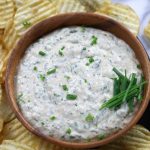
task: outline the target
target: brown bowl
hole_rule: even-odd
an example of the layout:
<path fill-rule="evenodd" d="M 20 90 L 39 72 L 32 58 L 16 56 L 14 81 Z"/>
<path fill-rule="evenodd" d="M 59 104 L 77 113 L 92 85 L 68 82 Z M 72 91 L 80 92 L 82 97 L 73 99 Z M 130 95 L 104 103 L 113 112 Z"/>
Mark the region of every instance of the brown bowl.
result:
<path fill-rule="evenodd" d="M 108 143 L 119 137 L 124 134 L 136 124 L 143 114 L 148 104 L 150 96 L 150 69 L 148 57 L 143 47 L 139 41 L 130 31 L 120 24 L 110 18 L 96 14 L 86 13 L 71 13 L 67 14 L 63 14 L 52 17 L 45 20 L 39 23 L 34 26 L 23 35 L 15 47 L 12 53 L 7 67 L 6 76 L 6 81 L 5 85 L 8 98 L 9 101 L 11 106 L 17 117 L 28 130 L 37 135 L 47 140 L 52 143 L 57 144 L 61 146 L 73 148 L 91 148 L 100 146 Z M 14 83 L 14 78 L 18 64 L 19 64 L 20 60 L 28 46 L 36 40 L 42 36 L 58 28 L 64 27 L 67 26 L 71 26 L 73 25 L 82 25 L 89 26 L 113 33 L 113 34 L 122 39 L 134 50 L 135 54 L 141 65 L 144 75 L 145 79 L 149 82 L 148 83 L 145 87 L 144 93 L 144 97 L 139 109 L 138 110 L 133 118 L 124 129 L 121 130 L 100 141 L 94 141 L 86 143 L 80 142 L 81 143 L 68 142 L 64 141 L 48 136 L 46 136 L 41 133 L 28 123 L 21 112 L 16 102 Z"/>

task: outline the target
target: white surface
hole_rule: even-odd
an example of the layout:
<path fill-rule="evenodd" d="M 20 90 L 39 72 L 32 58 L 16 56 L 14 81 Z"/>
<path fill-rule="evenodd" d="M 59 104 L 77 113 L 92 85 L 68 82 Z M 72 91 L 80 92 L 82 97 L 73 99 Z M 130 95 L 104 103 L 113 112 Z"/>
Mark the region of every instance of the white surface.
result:
<path fill-rule="evenodd" d="M 150 21 L 150 0 L 112 0 L 113 2 L 118 3 L 123 3 L 131 6 L 137 13 L 140 18 L 141 23 L 140 32 L 138 36 L 139 38 L 142 42 L 145 48 L 149 55 L 150 57 L 150 41 L 149 41 L 143 37 L 143 30 L 146 25 L 147 25 L 148 21 Z"/>

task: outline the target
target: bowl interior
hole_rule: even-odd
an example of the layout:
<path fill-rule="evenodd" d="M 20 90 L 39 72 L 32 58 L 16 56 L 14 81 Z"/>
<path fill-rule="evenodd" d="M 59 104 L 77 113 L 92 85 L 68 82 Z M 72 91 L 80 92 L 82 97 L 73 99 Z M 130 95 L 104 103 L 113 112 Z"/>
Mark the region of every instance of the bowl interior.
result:
<path fill-rule="evenodd" d="M 13 51 L 8 64 L 6 74 L 6 81 L 5 85 L 8 98 L 10 104 L 18 119 L 22 122 L 25 127 L 33 133 L 42 137 L 51 142 L 55 144 L 58 144 L 62 146 L 76 148 L 90 148 L 95 147 L 106 144 L 118 137 L 126 132 L 136 123 L 137 123 L 140 118 L 144 112 L 148 104 L 149 99 L 150 95 L 150 86 L 149 82 L 150 78 L 150 73 L 149 62 L 148 57 L 143 47 L 134 35 L 127 30 L 126 28 L 115 21 L 105 16 L 97 15 L 98 14 L 82 13 L 71 13 L 69 14 L 64 14 L 55 16 L 47 19 L 41 22 L 34 26 L 26 33 L 22 37 L 17 44 Z M 61 28 L 67 26 L 73 26 L 75 25 L 83 25 L 92 27 L 96 28 L 113 33 L 113 34 L 122 39 L 134 50 L 135 54 L 141 65 L 145 78 L 148 82 L 148 83 L 145 88 L 144 93 L 144 97 L 141 105 L 138 111 L 132 120 L 125 128 L 103 140 L 86 143 L 74 143 L 63 141 L 46 136 L 37 131 L 34 127 L 29 124 L 23 116 L 17 105 L 15 96 L 14 79 L 18 64 L 19 64 L 20 60 L 28 46 L 36 40 L 42 36 L 58 28 Z"/>

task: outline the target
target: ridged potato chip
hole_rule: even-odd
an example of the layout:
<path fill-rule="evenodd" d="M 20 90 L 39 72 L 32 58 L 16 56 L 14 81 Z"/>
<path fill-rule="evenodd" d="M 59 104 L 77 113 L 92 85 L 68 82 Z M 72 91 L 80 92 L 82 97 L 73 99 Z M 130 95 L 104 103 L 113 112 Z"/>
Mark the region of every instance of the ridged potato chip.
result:
<path fill-rule="evenodd" d="M 86 12 L 85 7 L 81 5 L 79 1 L 73 0 L 58 0 L 56 1 L 57 9 L 57 13 L 61 13 L 74 12 Z"/>
<path fill-rule="evenodd" d="M 3 79 L 4 75 L 3 77 L 3 70 L 4 60 L 7 54 L 7 53 L 6 49 L 5 51 L 2 45 L 2 43 L 0 43 L 0 84 L 4 82 Z M 1 99 L 0 101 L 1 103 Z"/>
<path fill-rule="evenodd" d="M 123 147 L 123 150 L 149 150 L 150 146 L 150 132 L 148 130 L 141 126 L 137 125 L 131 129 L 128 133 L 120 138 L 117 139 L 111 143 L 105 146 L 101 146 L 103 147 L 99 148 L 99 150 L 122 150 Z"/>
<path fill-rule="evenodd" d="M 6 25 L 6 24 L 14 15 L 15 11 L 15 7 L 13 1 L 14 0 L 0 0 L 0 29 L 4 29 Z"/>
<path fill-rule="evenodd" d="M 150 21 L 146 27 L 145 26 L 144 32 L 144 36 L 148 38 L 150 41 Z"/>
<path fill-rule="evenodd" d="M 17 9 L 14 19 L 15 29 L 19 35 L 22 35 L 30 27 L 38 22 L 39 22 L 47 18 L 56 14 L 56 8 L 55 3 L 52 3 L 47 0 L 31 0 L 33 1 L 28 1 L 28 3 Z"/>
<path fill-rule="evenodd" d="M 17 41 L 19 38 L 19 36 L 16 31 L 14 27 L 13 20 L 9 20 L 6 25 L 6 28 L 5 28 L 3 37 L 2 42 L 3 49 L 1 50 L 0 48 L 0 54 L 3 54 L 0 57 L 2 61 L 0 61 L 0 83 L 3 83 L 4 81 L 4 76 L 6 68 L 7 62 L 12 50 L 17 42 Z"/>
<path fill-rule="evenodd" d="M 121 23 L 125 26 L 135 35 L 137 35 L 139 31 L 140 23 L 139 17 L 137 15 L 133 9 L 126 5 L 118 4 L 106 4 L 108 5 L 104 5 L 96 12 L 99 13 L 100 13 L 111 17 Z"/>
<path fill-rule="evenodd" d="M 10 107 L 7 100 L 6 95 L 4 88 L 3 87 L 1 92 L 3 92 L 1 94 L 2 98 L 0 104 L 0 119 L 1 117 L 4 121 L 4 123 L 6 123 L 10 121 L 15 118 L 15 116 Z"/>
<path fill-rule="evenodd" d="M 34 150 L 34 149 L 24 144 L 11 140 L 4 140 L 0 146 L 0 150 Z"/>
<path fill-rule="evenodd" d="M 6 124 L 5 125 L 2 133 L 3 135 L 3 139 L 6 140 L 14 140 L 20 143 L 25 144 L 33 148 L 35 149 L 33 150 L 54 150 L 54 148 L 55 146 L 48 142 L 42 139 L 41 138 L 34 135 L 27 130 L 18 120 L 19 119 L 15 119 L 11 121 Z"/>
<path fill-rule="evenodd" d="M 111 0 L 79 0 L 82 5 L 85 6 L 86 10 L 89 12 L 93 12 L 99 9 L 104 5 L 112 3 L 111 2 Z"/>
<path fill-rule="evenodd" d="M 8 50 L 9 51 L 13 48 L 19 38 L 19 36 L 16 31 L 15 28 L 13 21 L 14 20 L 10 20 L 6 25 L 6 26 L 3 37 L 3 43 L 4 49 Z"/>

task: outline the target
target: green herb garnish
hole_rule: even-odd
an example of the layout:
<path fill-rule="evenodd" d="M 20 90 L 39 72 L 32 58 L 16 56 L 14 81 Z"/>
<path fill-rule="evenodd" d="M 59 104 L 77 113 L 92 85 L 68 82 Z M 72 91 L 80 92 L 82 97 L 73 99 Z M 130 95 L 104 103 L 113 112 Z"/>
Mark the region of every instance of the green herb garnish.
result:
<path fill-rule="evenodd" d="M 59 55 L 62 56 L 64 56 L 63 51 L 65 47 L 63 46 L 59 51 Z"/>
<path fill-rule="evenodd" d="M 89 63 L 93 63 L 94 62 L 94 58 L 92 57 L 93 56 L 89 57 Z"/>
<path fill-rule="evenodd" d="M 141 65 L 139 63 L 137 66 L 138 69 L 141 69 Z"/>
<path fill-rule="evenodd" d="M 94 116 L 90 113 L 86 116 L 85 120 L 88 122 L 92 122 L 94 120 Z"/>
<path fill-rule="evenodd" d="M 22 23 L 25 29 L 26 28 L 27 28 L 31 26 L 31 23 L 29 21 L 25 20 L 22 22 Z"/>
<path fill-rule="evenodd" d="M 66 78 L 68 81 L 70 78 L 70 77 L 66 75 L 63 77 Z"/>
<path fill-rule="evenodd" d="M 45 125 L 45 123 L 43 122 L 40 123 L 43 125 Z"/>
<path fill-rule="evenodd" d="M 89 56 L 91 57 L 88 57 L 88 63 L 85 64 L 88 66 L 92 63 L 95 61 L 94 60 L 93 56 Z"/>
<path fill-rule="evenodd" d="M 66 131 L 66 133 L 70 135 L 72 131 L 71 132 L 71 128 L 68 128 Z"/>
<path fill-rule="evenodd" d="M 50 119 L 51 120 L 53 121 L 57 118 L 55 116 L 51 116 Z"/>
<path fill-rule="evenodd" d="M 96 36 L 92 36 L 91 46 L 92 45 L 96 45 L 97 43 L 98 38 Z"/>
<path fill-rule="evenodd" d="M 68 91 L 68 89 L 67 85 L 62 85 L 62 87 L 64 91 Z"/>
<path fill-rule="evenodd" d="M 73 94 L 67 94 L 66 99 L 69 100 L 76 100 L 77 99 L 77 95 Z"/>
<path fill-rule="evenodd" d="M 87 81 L 88 80 L 84 79 L 84 82 L 87 83 Z"/>
<path fill-rule="evenodd" d="M 86 50 L 86 46 L 85 48 L 84 46 L 82 50 L 85 51 Z"/>
<path fill-rule="evenodd" d="M 33 69 L 35 71 L 37 71 L 37 67 L 35 65 Z"/>
<path fill-rule="evenodd" d="M 40 74 L 40 78 L 43 82 L 45 79 L 45 75 Z"/>
<path fill-rule="evenodd" d="M 131 79 L 127 78 L 126 73 L 126 71 L 124 76 L 120 71 L 119 71 L 115 68 L 113 68 L 113 71 L 117 74 L 118 78 L 118 79 L 116 78 L 112 79 L 114 80 L 114 97 L 113 97 L 103 104 L 100 109 L 106 108 L 115 109 L 119 107 L 121 105 L 126 102 L 128 104 L 130 112 L 131 111 L 133 111 L 134 107 L 133 103 L 135 97 L 138 101 L 138 97 L 141 101 L 142 98 L 142 96 L 143 88 L 144 84 L 146 84 L 146 80 L 145 82 L 142 76 L 139 84 L 137 84 L 137 79 L 135 74 L 133 73 L 129 76 L 131 76 Z"/>
<path fill-rule="evenodd" d="M 123 101 L 126 101 L 126 99 L 131 88 L 134 82 L 135 75 L 134 72 L 131 76 L 131 80 L 125 93 L 124 98 L 123 96 Z"/>
<path fill-rule="evenodd" d="M 52 69 L 47 72 L 47 75 L 50 75 L 56 72 L 56 68 Z"/>
<path fill-rule="evenodd" d="M 54 96 L 59 97 L 61 95 L 54 93 Z"/>
<path fill-rule="evenodd" d="M 81 32 L 85 32 L 86 28 L 83 26 L 81 26 Z"/>
<path fill-rule="evenodd" d="M 39 55 L 44 56 L 46 55 L 46 53 L 42 51 L 39 51 Z"/>
<path fill-rule="evenodd" d="M 118 94 L 119 92 L 120 94 L 120 80 L 116 78 L 114 78 L 114 88 L 113 86 L 114 91 L 113 89 L 113 94 L 114 96 Z"/>

